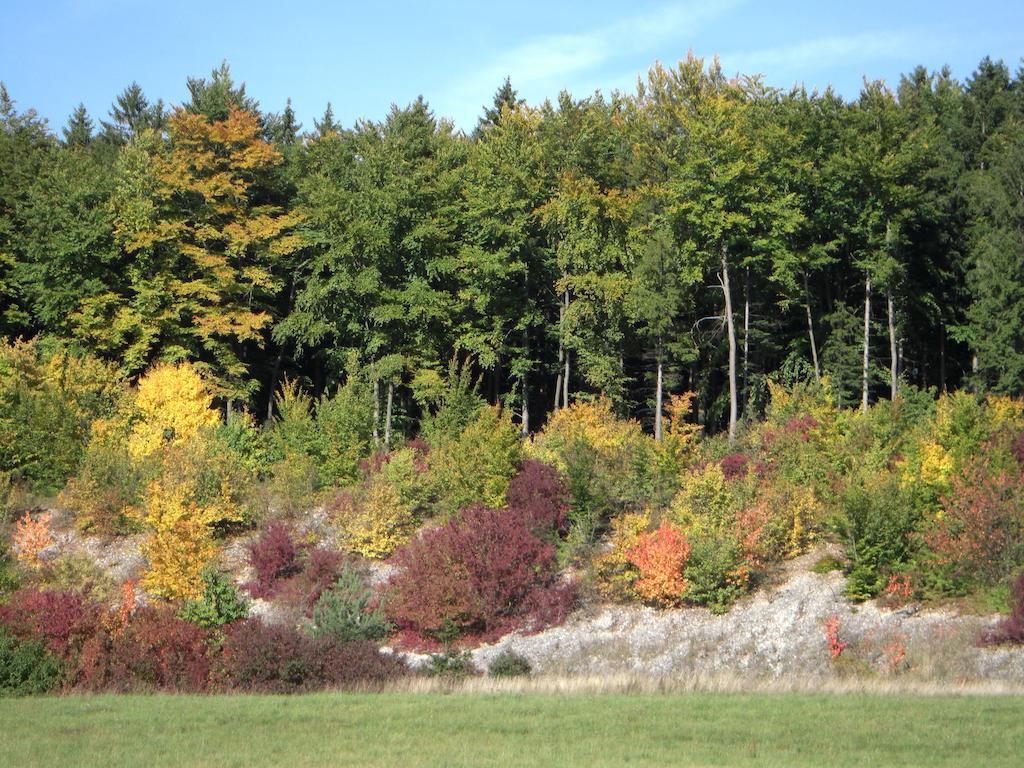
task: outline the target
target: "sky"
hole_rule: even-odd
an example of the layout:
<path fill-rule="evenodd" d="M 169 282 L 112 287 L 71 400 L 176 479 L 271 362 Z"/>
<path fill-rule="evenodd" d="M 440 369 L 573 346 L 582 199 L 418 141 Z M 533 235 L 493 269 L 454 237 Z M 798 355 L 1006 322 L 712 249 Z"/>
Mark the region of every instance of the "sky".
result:
<path fill-rule="evenodd" d="M 349 126 L 358 118 L 381 120 L 394 102 L 403 106 L 423 94 L 435 112 L 469 131 L 505 76 L 532 105 L 568 90 L 579 98 L 596 91 L 630 90 L 657 60 L 671 65 L 691 52 L 706 59 L 718 54 L 726 74 L 762 74 L 769 85 L 787 88 L 798 83 L 821 90 L 830 85 L 847 98 L 855 98 L 865 76 L 897 85 L 901 75 L 920 63 L 933 70 L 948 64 L 957 78 L 966 80 L 984 55 L 1001 58 L 1015 71 L 1024 55 L 1024 1 L 995 0 L 985 3 L 903 0 L 845 2 L 780 0 L 630 0 L 482 2 L 380 2 L 167 0 L 0 0 L 0 77 L 21 109 L 34 108 L 57 130 L 81 101 L 94 119 L 105 118 L 115 95 L 136 80 L 152 101 L 159 98 L 172 105 L 184 102 L 188 76 L 205 76 L 224 59 L 265 111 L 281 111 L 288 96 L 307 130 L 330 100 L 337 120 Z"/>

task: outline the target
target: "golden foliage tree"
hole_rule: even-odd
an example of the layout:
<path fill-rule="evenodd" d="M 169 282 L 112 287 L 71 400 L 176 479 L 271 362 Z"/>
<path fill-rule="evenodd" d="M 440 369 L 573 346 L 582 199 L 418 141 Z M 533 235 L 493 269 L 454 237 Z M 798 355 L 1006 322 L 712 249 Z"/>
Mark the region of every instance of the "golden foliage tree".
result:
<path fill-rule="evenodd" d="M 116 238 L 132 259 L 126 291 L 105 293 L 85 301 L 76 319 L 82 335 L 122 358 L 129 373 L 141 371 L 150 361 L 191 359 L 211 376 L 219 394 L 231 399 L 246 397 L 254 387 L 241 356 L 243 344 L 263 345 L 272 318 L 268 307 L 280 286 L 278 267 L 281 259 L 299 248 L 302 240 L 294 231 L 297 217 L 263 201 L 262 189 L 268 173 L 282 160 L 279 152 L 262 138 L 259 116 L 251 111 L 234 110 L 223 120 L 212 120 L 180 109 L 169 118 L 167 140 L 150 133 L 126 149 L 119 161 L 119 182 L 114 197 Z"/>

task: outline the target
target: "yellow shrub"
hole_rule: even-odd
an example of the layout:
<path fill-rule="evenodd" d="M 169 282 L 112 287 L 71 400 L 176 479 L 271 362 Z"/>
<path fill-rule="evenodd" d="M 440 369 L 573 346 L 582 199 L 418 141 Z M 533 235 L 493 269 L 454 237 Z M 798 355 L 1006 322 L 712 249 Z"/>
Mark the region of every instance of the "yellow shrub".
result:
<path fill-rule="evenodd" d="M 175 364 L 158 364 L 149 370 L 139 381 L 135 404 L 139 418 L 132 428 L 128 444 L 132 460 L 139 461 L 150 456 L 164 445 L 179 445 L 193 437 L 203 429 L 215 427 L 221 421 L 218 411 L 212 409 L 212 396 L 208 386 L 190 363 Z"/>
<path fill-rule="evenodd" d="M 228 452 L 198 436 L 180 445 L 163 449 L 158 475 L 146 485 L 140 509 L 135 511 L 135 517 L 151 534 L 142 549 L 149 562 L 149 569 L 143 578 L 143 585 L 156 595 L 170 599 L 196 598 L 202 590 L 201 571 L 216 556 L 217 548 L 213 538 L 214 526 L 244 521 L 249 513 L 242 498 L 248 480 L 242 467 L 232 460 Z"/>
<path fill-rule="evenodd" d="M 614 414 L 610 401 L 603 398 L 592 402 L 577 402 L 555 413 L 532 443 L 530 449 L 532 457 L 556 466 L 563 472 L 566 468 L 563 459 L 564 452 L 581 440 L 593 449 L 609 469 L 618 466 L 625 472 L 636 448 L 646 439 L 637 421 L 621 419 Z"/>
<path fill-rule="evenodd" d="M 414 510 L 403 504 L 397 489 L 378 475 L 368 481 L 367 487 L 356 492 L 345 492 L 333 508 L 342 528 L 345 546 L 352 551 L 369 558 L 382 559 L 388 557 L 400 546 L 408 541 L 416 529 L 417 520 Z"/>
<path fill-rule="evenodd" d="M 463 507 L 477 503 L 496 508 L 504 507 L 509 483 L 522 459 L 522 441 L 518 430 L 508 415 L 493 407 L 485 407 L 455 441 L 448 441 L 431 451 L 429 456 L 430 484 L 437 500 L 437 508 L 442 516 L 451 516 Z"/>
<path fill-rule="evenodd" d="M 628 513 L 612 519 L 609 540 L 609 550 L 595 559 L 593 565 L 597 589 L 603 596 L 623 601 L 637 597 L 634 585 L 639 575 L 639 570 L 630 560 L 628 553 L 636 547 L 642 536 L 650 527 L 651 521 L 648 513 Z"/>
<path fill-rule="evenodd" d="M 680 489 L 672 501 L 668 515 L 669 519 L 686 533 L 694 529 L 731 527 L 737 501 L 726 480 L 719 464 L 713 463 L 698 471 L 691 472 L 684 476 Z"/>

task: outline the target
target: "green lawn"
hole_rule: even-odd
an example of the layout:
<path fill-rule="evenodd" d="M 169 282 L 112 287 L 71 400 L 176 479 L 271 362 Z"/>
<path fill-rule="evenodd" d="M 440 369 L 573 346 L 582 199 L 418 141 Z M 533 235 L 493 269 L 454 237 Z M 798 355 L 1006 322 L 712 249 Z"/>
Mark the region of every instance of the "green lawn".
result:
<path fill-rule="evenodd" d="M 1024 744 L 1024 699 L 1007 697 L 927 697 L 853 695 L 747 694 L 597 695 L 391 693 L 385 694 L 328 694 L 293 697 L 240 697 L 107 696 L 0 700 L 0 766 L 22 766 L 382 766 L 408 768 L 419 766 L 700 766 L 723 765 L 792 766 L 1020 766 Z"/>

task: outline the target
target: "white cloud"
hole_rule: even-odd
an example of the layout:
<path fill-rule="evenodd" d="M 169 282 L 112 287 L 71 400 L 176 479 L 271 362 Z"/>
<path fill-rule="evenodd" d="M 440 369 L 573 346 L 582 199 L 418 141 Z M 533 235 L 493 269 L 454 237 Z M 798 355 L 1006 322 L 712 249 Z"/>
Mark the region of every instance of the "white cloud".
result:
<path fill-rule="evenodd" d="M 599 68 L 616 61 L 650 51 L 661 45 L 693 34 L 702 26 L 733 9 L 746 0 L 708 1 L 664 5 L 655 11 L 577 33 L 544 36 L 532 39 L 500 53 L 471 76 L 455 84 L 439 101 L 441 111 L 452 115 L 460 126 L 470 128 L 484 104 L 489 102 L 494 90 L 506 76 L 511 77 L 514 87 L 532 103 L 555 95 L 564 88 L 587 94 L 588 89 L 579 87 L 581 82 L 596 82 Z"/>

